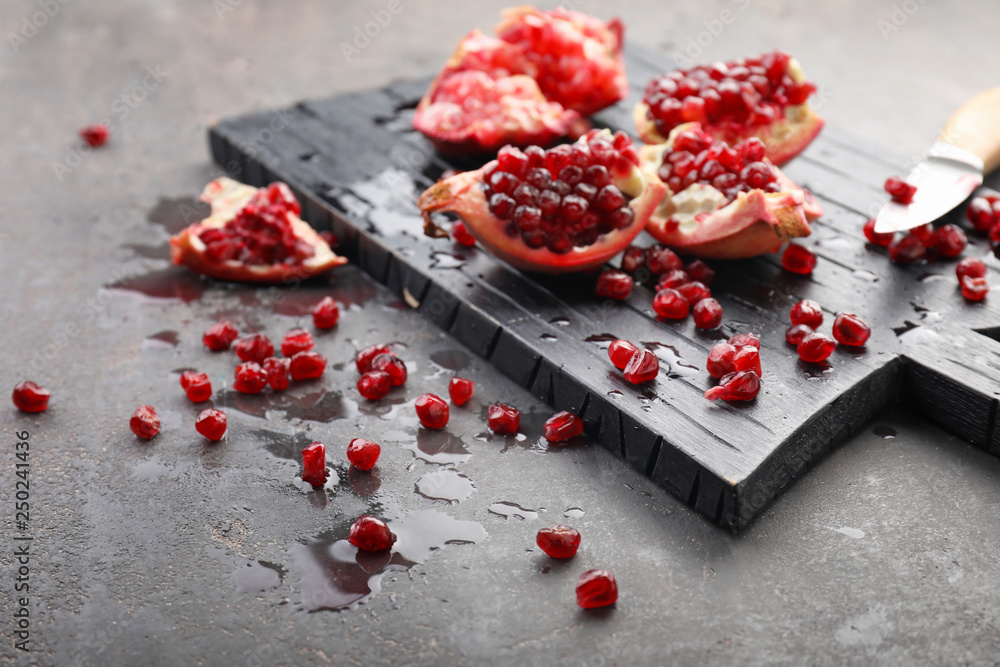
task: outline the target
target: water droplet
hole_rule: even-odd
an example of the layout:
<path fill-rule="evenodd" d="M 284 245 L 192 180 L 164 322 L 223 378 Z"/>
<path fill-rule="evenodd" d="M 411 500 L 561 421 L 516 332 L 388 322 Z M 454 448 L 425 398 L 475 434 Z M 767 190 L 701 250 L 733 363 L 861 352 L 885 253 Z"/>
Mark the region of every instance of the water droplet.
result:
<path fill-rule="evenodd" d="M 667 364 L 668 373 L 675 376 L 693 376 L 699 374 L 699 369 L 695 366 L 684 362 L 677 349 L 673 346 L 654 341 L 640 342 L 641 345 L 654 352 L 661 361 Z"/>
<path fill-rule="evenodd" d="M 520 520 L 535 520 L 538 516 L 538 510 L 524 508 L 515 503 L 503 501 L 495 503 L 489 506 L 488 511 L 492 513 L 507 519 L 514 517 Z"/>
<path fill-rule="evenodd" d="M 417 432 L 415 443 L 410 437 L 402 444 L 403 448 L 411 451 L 415 458 L 434 464 L 442 465 L 447 464 L 459 464 L 467 461 L 471 458 L 471 454 L 461 439 L 443 430 L 434 430 L 421 428 Z"/>
<path fill-rule="evenodd" d="M 571 518 L 577 518 L 582 517 L 585 513 L 583 509 L 575 507 L 571 507 L 564 511 L 564 516 Z"/>
<path fill-rule="evenodd" d="M 624 396 L 622 392 L 618 390 L 611 390 L 607 392 L 607 395 L 613 398 L 616 398 L 620 396 Z"/>
<path fill-rule="evenodd" d="M 544 333 L 540 335 L 540 339 L 548 342 L 552 342 L 557 340 L 557 336 L 549 333 Z"/>
<path fill-rule="evenodd" d="M 865 281 L 874 283 L 879 281 L 879 277 L 872 272 L 866 270 L 860 269 L 856 269 L 852 273 L 855 277 Z"/>
<path fill-rule="evenodd" d="M 873 428 L 872 430 L 873 434 L 877 435 L 885 439 L 895 439 L 898 434 L 896 430 L 888 426 L 881 425 Z"/>
<path fill-rule="evenodd" d="M 612 334 L 605 333 L 588 336 L 585 340 L 587 342 L 601 343 L 604 342 L 611 342 L 620 338 Z"/>
<path fill-rule="evenodd" d="M 442 500 L 452 503 L 460 502 L 468 498 L 475 490 L 475 486 L 467 476 L 451 468 L 447 468 L 426 473 L 415 483 L 415 491 L 420 495 L 431 500 Z"/>
<path fill-rule="evenodd" d="M 179 336 L 178 332 L 170 330 L 166 330 L 150 335 L 144 339 L 142 345 L 143 349 L 169 349 L 177 346 L 179 341 Z"/>
<path fill-rule="evenodd" d="M 554 318 L 549 321 L 550 324 L 563 327 L 565 326 L 569 326 L 570 322 L 569 318 L 559 316 Z"/>

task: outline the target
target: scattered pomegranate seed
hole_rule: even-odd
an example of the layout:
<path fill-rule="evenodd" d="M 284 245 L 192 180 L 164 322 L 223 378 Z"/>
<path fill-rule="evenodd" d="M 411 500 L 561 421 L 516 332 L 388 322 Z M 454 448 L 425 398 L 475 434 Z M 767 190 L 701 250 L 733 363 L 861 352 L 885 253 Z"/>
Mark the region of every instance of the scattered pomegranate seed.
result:
<path fill-rule="evenodd" d="M 391 548 L 397 539 L 384 522 L 372 516 L 365 515 L 358 518 L 351 526 L 348 541 L 359 549 L 365 551 L 379 551 Z"/>
<path fill-rule="evenodd" d="M 223 411 L 209 408 L 202 411 L 198 416 L 195 423 L 195 427 L 197 432 L 209 440 L 215 442 L 221 440 L 225 436 L 227 429 L 227 417 Z"/>
<path fill-rule="evenodd" d="M 549 418 L 545 423 L 543 432 L 546 439 L 551 443 L 555 443 L 562 442 L 582 434 L 583 430 L 583 422 L 578 416 L 567 411 L 562 411 Z"/>
<path fill-rule="evenodd" d="M 362 374 L 356 385 L 359 392 L 365 399 L 373 401 L 382 399 L 387 395 L 391 388 L 391 379 L 388 374 L 382 371 L 374 370 Z"/>
<path fill-rule="evenodd" d="M 666 288 L 657 292 L 652 302 L 652 307 L 656 314 L 666 319 L 683 319 L 690 313 L 690 303 L 675 289 Z"/>
<path fill-rule="evenodd" d="M 707 286 L 711 283 L 715 276 L 715 271 L 700 259 L 696 259 L 685 266 L 685 271 L 694 281 L 698 281 Z"/>
<path fill-rule="evenodd" d="M 633 355 L 638 349 L 635 345 L 628 341 L 619 339 L 611 342 L 608 348 L 608 354 L 611 361 L 615 367 L 621 370 L 625 369 Z"/>
<path fill-rule="evenodd" d="M 136 409 L 130 419 L 129 425 L 134 434 L 139 438 L 145 440 L 149 440 L 156 436 L 159 432 L 160 426 L 160 419 L 155 409 L 151 406 L 147 405 L 143 405 Z"/>
<path fill-rule="evenodd" d="M 181 375 L 180 380 L 180 384 L 189 399 L 195 403 L 203 402 L 209 399 L 212 394 L 212 387 L 208 375 L 204 373 L 193 371 L 184 371 Z"/>
<path fill-rule="evenodd" d="M 563 525 L 556 525 L 551 527 L 539 529 L 536 536 L 536 543 L 550 558 L 567 559 L 575 556 L 581 543 L 581 535 L 576 529 Z"/>
<path fill-rule="evenodd" d="M 733 366 L 735 371 L 753 370 L 759 378 L 762 377 L 762 368 L 759 350 L 752 346 L 745 346 L 737 349 L 733 359 Z"/>
<path fill-rule="evenodd" d="M 645 264 L 645 249 L 637 246 L 630 246 L 625 249 L 621 262 L 621 271 L 632 274 Z"/>
<path fill-rule="evenodd" d="M 657 356 L 651 351 L 644 349 L 637 349 L 632 356 L 624 370 L 624 377 L 626 381 L 635 384 L 640 384 L 654 380 L 657 376 L 659 371 L 659 362 Z"/>
<path fill-rule="evenodd" d="M 966 217 L 976 230 L 982 232 L 986 231 L 995 224 L 1000 222 L 1000 207 L 995 208 L 993 203 L 984 197 L 975 197 L 970 202 L 966 210 Z"/>
<path fill-rule="evenodd" d="M 350 463 L 355 467 L 361 470 L 366 471 L 371 470 L 376 464 L 379 458 L 381 450 L 380 446 L 376 443 L 362 438 L 355 438 L 350 441 L 347 450 L 347 457 Z"/>
<path fill-rule="evenodd" d="M 258 394 L 264 389 L 268 382 L 268 375 L 258 363 L 254 362 L 245 362 L 236 366 L 234 374 L 235 380 L 233 386 L 234 389 L 242 393 L 251 394 Z"/>
<path fill-rule="evenodd" d="M 96 124 L 85 127 L 79 132 L 80 136 L 88 146 L 96 148 L 104 145 L 109 135 L 109 131 L 108 127 L 102 124 Z"/>
<path fill-rule="evenodd" d="M 336 301 L 328 296 L 320 300 L 312 309 L 312 315 L 314 326 L 318 329 L 327 329 L 335 327 L 338 324 L 340 313 L 339 307 Z"/>
<path fill-rule="evenodd" d="M 964 298 L 975 302 L 983 300 L 989 292 L 989 286 L 985 277 L 977 277 L 965 276 L 960 279 L 961 292 Z"/>
<path fill-rule="evenodd" d="M 614 604 L 618 597 L 618 590 L 616 581 L 614 576 L 610 571 L 602 569 L 593 569 L 584 573 L 579 577 L 576 589 L 577 604 L 584 609 L 604 607 Z"/>
<path fill-rule="evenodd" d="M 821 307 L 816 301 L 805 299 L 796 303 L 792 308 L 790 312 L 790 320 L 792 324 L 803 324 L 815 329 L 822 325 L 823 319 L 823 312 Z"/>
<path fill-rule="evenodd" d="M 696 305 L 700 301 L 711 297 L 711 291 L 701 282 L 696 281 L 683 284 L 676 289 L 688 302 L 692 306 Z"/>
<path fill-rule="evenodd" d="M 393 354 L 388 354 L 384 353 L 376 356 L 372 361 L 371 370 L 380 370 L 388 374 L 390 378 L 392 386 L 399 386 L 405 383 L 408 375 L 406 366 L 404 362 Z"/>
<path fill-rule="evenodd" d="M 390 348 L 385 345 L 374 345 L 365 348 L 358 352 L 355 359 L 357 369 L 359 373 L 365 373 L 371 370 L 371 364 L 373 359 L 381 353 L 393 354 Z"/>
<path fill-rule="evenodd" d="M 760 379 L 753 370 L 744 370 L 730 373 L 720 379 L 720 384 L 707 390 L 703 395 L 707 400 L 747 401 L 752 400 L 758 395 L 760 388 Z"/>
<path fill-rule="evenodd" d="M 657 290 L 668 289 L 676 289 L 683 285 L 691 282 L 691 278 L 684 270 L 672 270 L 661 275 L 656 285 Z"/>
<path fill-rule="evenodd" d="M 312 350 L 315 344 L 311 333 L 301 328 L 293 329 L 286 333 L 281 343 L 281 352 L 284 357 L 290 358 L 301 352 Z"/>
<path fill-rule="evenodd" d="M 12 394 L 12 400 L 15 406 L 23 412 L 34 413 L 46 411 L 50 396 L 50 392 L 32 381 L 23 381 L 16 384 Z"/>
<path fill-rule="evenodd" d="M 419 420 L 424 427 L 432 429 L 440 429 L 445 427 L 449 420 L 449 406 L 445 401 L 436 395 L 428 393 L 424 393 L 417 398 L 415 402 L 415 409 Z"/>
<path fill-rule="evenodd" d="M 964 276 L 977 277 L 984 277 L 988 274 L 986 265 L 981 259 L 975 258 L 967 258 L 960 261 L 956 266 L 956 275 L 960 281 Z"/>
<path fill-rule="evenodd" d="M 889 247 L 889 255 L 892 262 L 899 264 L 908 264 L 916 261 L 924 257 L 926 253 L 925 247 L 919 237 L 911 234 L 907 234 L 896 239 Z"/>
<path fill-rule="evenodd" d="M 879 233 L 875 231 L 875 219 L 868 219 L 865 224 L 863 230 L 868 241 L 875 245 L 882 247 L 887 247 L 891 244 L 895 237 L 895 234 L 891 233 Z"/>
<path fill-rule="evenodd" d="M 740 333 L 734 335 L 728 339 L 728 343 L 735 347 L 752 346 L 759 350 L 761 345 L 759 337 L 752 333 Z"/>
<path fill-rule="evenodd" d="M 917 188 L 909 184 L 898 176 L 894 176 L 887 179 L 884 184 L 884 189 L 891 196 L 893 200 L 901 204 L 906 205 L 910 204 Z"/>
<path fill-rule="evenodd" d="M 707 330 L 716 328 L 721 325 L 723 316 L 723 308 L 715 298 L 706 298 L 695 304 L 692 310 L 693 318 L 696 327 L 700 329 Z"/>
<path fill-rule="evenodd" d="M 233 342 L 238 338 L 239 334 L 235 326 L 230 321 L 222 321 L 210 326 L 203 334 L 203 343 L 210 351 L 221 351 L 228 350 Z"/>
<path fill-rule="evenodd" d="M 792 326 L 787 329 L 785 337 L 787 343 L 796 347 L 805 337 L 814 332 L 814 329 L 804 324 L 798 324 Z"/>
<path fill-rule="evenodd" d="M 804 337 L 797 346 L 797 353 L 801 359 L 808 362 L 817 363 L 826 360 L 833 352 L 837 344 L 835 340 L 821 333 L 814 332 Z"/>
<path fill-rule="evenodd" d="M 451 236 L 454 241 L 460 245 L 466 247 L 473 247 L 476 243 L 474 236 L 470 233 L 464 223 L 457 221 L 451 226 Z"/>
<path fill-rule="evenodd" d="M 269 385 L 275 391 L 284 391 L 289 386 L 290 378 L 290 359 L 270 357 L 266 359 L 262 367 L 267 375 Z"/>
<path fill-rule="evenodd" d="M 324 373 L 327 363 L 326 357 L 314 351 L 307 351 L 297 353 L 290 359 L 289 372 L 293 380 L 297 381 L 302 380 L 318 378 Z"/>
<path fill-rule="evenodd" d="M 243 361 L 255 362 L 259 364 L 264 362 L 267 358 L 273 356 L 274 350 L 273 344 L 266 335 L 260 333 L 256 333 L 238 340 L 235 345 L 235 350 L 238 357 Z"/>
<path fill-rule="evenodd" d="M 863 320 L 856 315 L 851 313 L 841 313 L 836 318 L 833 324 L 832 330 L 833 336 L 838 343 L 849 346 L 860 347 L 865 345 L 871 334 L 871 329 Z"/>
<path fill-rule="evenodd" d="M 487 411 L 488 428 L 494 433 L 502 435 L 513 435 L 518 432 L 520 421 L 520 413 L 517 409 L 505 404 L 496 403 L 490 406 Z"/>
<path fill-rule="evenodd" d="M 967 237 L 963 230 L 954 224 L 945 224 L 936 231 L 934 242 L 934 246 L 942 256 L 950 258 L 959 256 L 965 249 L 967 245 Z"/>
<path fill-rule="evenodd" d="M 682 269 L 683 264 L 678 256 L 670 249 L 657 244 L 647 248 L 646 252 L 645 261 L 646 266 L 653 275 L 659 275 L 671 270 Z"/>
<path fill-rule="evenodd" d="M 712 377 L 720 378 L 734 370 L 733 360 L 737 349 L 734 345 L 727 342 L 719 342 L 710 349 L 706 364 L 706 369 Z"/>
<path fill-rule="evenodd" d="M 473 396 L 474 390 L 474 383 L 470 380 L 456 376 L 451 379 L 449 383 L 449 395 L 452 402 L 456 405 L 462 406 Z"/>
<path fill-rule="evenodd" d="M 925 248 L 930 248 L 935 245 L 936 233 L 935 229 L 932 224 L 928 223 L 921 226 L 911 229 L 909 233 L 919 238 Z"/>
<path fill-rule="evenodd" d="M 782 256 L 782 264 L 785 269 L 791 272 L 802 275 L 808 275 L 814 270 L 816 263 L 816 257 L 807 247 L 796 244 L 789 244 Z"/>
<path fill-rule="evenodd" d="M 314 442 L 309 446 L 302 450 L 303 466 L 303 471 L 300 478 L 305 482 L 317 486 L 321 486 L 326 483 L 328 476 L 326 465 L 326 451 L 324 443 Z"/>
<path fill-rule="evenodd" d="M 609 298 L 617 300 L 625 300 L 631 295 L 634 283 L 632 277 L 622 271 L 614 270 L 606 270 L 601 273 L 596 281 L 595 292 L 596 296 L 604 298 Z"/>

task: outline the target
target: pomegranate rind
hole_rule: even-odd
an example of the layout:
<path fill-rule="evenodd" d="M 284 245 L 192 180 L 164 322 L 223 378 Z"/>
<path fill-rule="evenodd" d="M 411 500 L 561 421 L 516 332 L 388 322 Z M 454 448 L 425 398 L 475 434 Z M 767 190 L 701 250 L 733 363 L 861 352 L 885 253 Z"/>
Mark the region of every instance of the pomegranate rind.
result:
<path fill-rule="evenodd" d="M 224 227 L 251 199 L 259 189 L 222 176 L 209 183 L 199 198 L 211 205 L 211 214 L 206 218 L 189 226 L 170 239 L 171 260 L 174 265 L 184 265 L 197 272 L 219 280 L 256 283 L 281 283 L 315 276 L 347 262 L 346 258 L 336 255 L 325 240 L 307 223 L 292 213 L 288 214 L 289 221 L 296 236 L 311 246 L 315 254 L 299 264 L 272 264 L 252 265 L 233 260 L 227 260 L 222 262 L 210 261 L 205 254 L 206 247 L 199 237 L 205 230 Z"/>

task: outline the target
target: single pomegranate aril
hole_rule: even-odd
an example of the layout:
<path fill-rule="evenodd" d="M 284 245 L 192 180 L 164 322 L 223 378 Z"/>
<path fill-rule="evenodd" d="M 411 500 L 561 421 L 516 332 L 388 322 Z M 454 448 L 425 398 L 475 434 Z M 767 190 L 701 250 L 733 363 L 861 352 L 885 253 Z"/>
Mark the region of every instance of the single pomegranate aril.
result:
<path fill-rule="evenodd" d="M 235 367 L 233 388 L 241 393 L 252 394 L 258 394 L 267 386 L 268 380 L 268 375 L 258 363 L 254 362 L 245 362 Z"/>
<path fill-rule="evenodd" d="M 266 359 L 262 367 L 267 375 L 269 385 L 275 391 L 284 391 L 289 386 L 290 380 L 290 359 L 270 357 Z"/>
<path fill-rule="evenodd" d="M 920 238 L 912 234 L 906 234 L 896 239 L 889 247 L 889 255 L 892 262 L 899 264 L 910 264 L 924 257 L 926 253 L 926 249 Z"/>
<path fill-rule="evenodd" d="M 985 298 L 989 290 L 989 286 L 985 277 L 979 277 L 965 276 L 960 279 L 961 291 L 964 298 L 970 301 L 980 301 Z"/>
<path fill-rule="evenodd" d="M 238 338 L 239 334 L 237 329 L 230 321 L 221 321 L 210 326 L 203 334 L 203 343 L 210 351 L 221 351 L 228 350 L 233 342 Z"/>
<path fill-rule="evenodd" d="M 760 379 L 756 372 L 749 369 L 728 374 L 720 380 L 720 384 L 707 390 L 704 395 L 707 400 L 748 401 L 753 399 L 758 395 L 760 388 Z"/>
<path fill-rule="evenodd" d="M 202 411 L 198 416 L 195 423 L 195 427 L 197 432 L 209 440 L 215 442 L 221 440 L 225 436 L 227 429 L 227 417 L 223 411 L 209 408 Z"/>
<path fill-rule="evenodd" d="M 301 352 L 312 350 L 314 346 L 314 341 L 311 333 L 303 329 L 293 329 L 286 333 L 281 342 L 281 352 L 283 356 L 290 358 Z"/>
<path fill-rule="evenodd" d="M 676 289 L 691 282 L 691 277 L 685 271 L 677 269 L 669 271 L 661 275 L 657 282 L 656 287 L 658 291 L 664 289 Z"/>
<path fill-rule="evenodd" d="M 452 403 L 459 406 L 463 405 L 470 400 L 474 392 L 474 382 L 470 380 L 456 376 L 451 379 L 449 383 L 449 395 Z"/>
<path fill-rule="evenodd" d="M 710 349 L 706 364 L 706 369 L 712 377 L 720 378 L 734 371 L 734 357 L 737 351 L 737 347 L 727 342 L 719 342 Z"/>
<path fill-rule="evenodd" d="M 184 371 L 180 377 L 180 384 L 189 399 L 193 402 L 197 403 L 205 401 L 211 397 L 212 393 L 211 383 L 207 374 L 194 371 Z"/>
<path fill-rule="evenodd" d="M 389 347 L 385 345 L 373 345 L 363 349 L 356 354 L 356 367 L 359 373 L 365 373 L 371 370 L 371 365 L 374 358 L 380 354 L 393 354 Z"/>
<path fill-rule="evenodd" d="M 692 280 L 697 281 L 707 286 L 711 283 L 715 276 L 715 271 L 700 259 L 691 262 L 685 266 L 685 270 Z"/>
<path fill-rule="evenodd" d="M 379 551 L 391 548 L 397 539 L 384 522 L 372 516 L 365 515 L 358 518 L 352 525 L 350 529 L 348 541 L 359 549 L 365 551 Z"/>
<path fill-rule="evenodd" d="M 653 380 L 657 377 L 659 370 L 659 361 L 656 355 L 651 351 L 644 349 L 637 349 L 629 361 L 624 371 L 624 376 L 625 380 L 633 384 L 641 384 Z"/>
<path fill-rule="evenodd" d="M 440 429 L 445 427 L 449 420 L 449 416 L 450 412 L 448 404 L 442 399 L 436 395 L 428 393 L 423 393 L 415 401 L 415 410 L 419 420 L 424 427 L 432 429 Z"/>
<path fill-rule="evenodd" d="M 728 339 L 728 343 L 736 347 L 752 346 L 759 350 L 761 345 L 759 337 L 755 334 L 751 333 L 738 333 Z"/>
<path fill-rule="evenodd" d="M 789 316 L 791 323 L 796 325 L 803 324 L 815 329 L 822 325 L 824 316 L 821 306 L 815 301 L 808 299 L 804 299 L 796 303 L 792 308 Z"/>
<path fill-rule="evenodd" d="M 797 324 L 788 328 L 785 335 L 786 342 L 791 345 L 796 346 L 807 336 L 813 333 L 814 329 L 805 324 Z"/>
<path fill-rule="evenodd" d="M 314 325 L 317 329 L 327 329 L 335 327 L 338 323 L 340 315 L 339 307 L 336 301 L 328 296 L 320 300 L 312 309 L 312 317 Z"/>
<path fill-rule="evenodd" d="M 851 313 L 841 313 L 836 318 L 833 324 L 832 330 L 833 336 L 838 343 L 849 346 L 860 347 L 865 345 L 871 334 L 871 329 L 861 318 Z"/>
<path fill-rule="evenodd" d="M 46 411 L 50 396 L 50 392 L 32 381 L 23 381 L 16 384 L 12 394 L 12 400 L 15 406 L 23 412 L 34 413 Z"/>
<path fill-rule="evenodd" d="M 362 374 L 358 380 L 356 385 L 359 392 L 365 399 L 372 401 L 379 400 L 385 397 L 389 392 L 392 386 L 391 379 L 387 373 L 377 370 L 372 370 Z"/>
<path fill-rule="evenodd" d="M 238 340 L 235 345 L 235 350 L 238 357 L 243 361 L 255 362 L 259 364 L 263 363 L 267 358 L 273 356 L 274 350 L 274 346 L 267 336 L 261 333 L 256 333 Z"/>
<path fill-rule="evenodd" d="M 79 131 L 80 136 L 88 146 L 95 148 L 103 146 L 106 142 L 109 135 L 109 128 L 102 124 L 96 124 L 85 127 Z"/>
<path fill-rule="evenodd" d="M 584 573 L 579 577 L 576 588 L 577 605 L 585 609 L 605 607 L 614 604 L 618 598 L 618 590 L 616 581 L 614 576 L 610 571 L 602 569 L 593 569 Z"/>
<path fill-rule="evenodd" d="M 762 377 L 762 368 L 759 350 L 751 346 L 745 346 L 738 349 L 733 358 L 733 367 L 735 371 L 753 370 L 758 377 Z"/>
<path fill-rule="evenodd" d="M 658 316 L 668 319 L 682 319 L 686 317 L 690 311 L 690 303 L 677 290 L 668 288 L 657 292 L 652 302 L 652 307 Z"/>
<path fill-rule="evenodd" d="M 319 442 L 314 442 L 309 446 L 302 450 L 303 466 L 303 471 L 300 478 L 305 482 L 317 486 L 321 486 L 326 483 L 328 476 L 326 465 L 326 449 L 324 444 Z"/>
<path fill-rule="evenodd" d="M 995 224 L 1000 221 L 1000 208 L 995 209 L 992 203 L 984 197 L 975 197 L 970 202 L 966 210 L 966 216 L 969 221 L 977 231 L 984 232 L 988 230 Z"/>
<path fill-rule="evenodd" d="M 805 361 L 815 363 L 821 362 L 827 359 L 832 353 L 837 345 L 835 340 L 819 332 L 814 332 L 804 337 L 798 344 L 796 349 L 800 358 Z"/>
<path fill-rule="evenodd" d="M 816 263 L 816 256 L 807 248 L 803 246 L 790 243 L 782 255 L 782 266 L 787 270 L 794 273 L 802 275 L 808 275 L 814 270 Z"/>
<path fill-rule="evenodd" d="M 550 417 L 545 423 L 543 431 L 545 439 L 551 443 L 559 443 L 580 435 L 583 431 L 583 422 L 578 416 L 567 411 L 562 411 Z"/>
<path fill-rule="evenodd" d="M 539 529 L 536 536 L 536 543 L 550 558 L 567 559 L 575 556 L 581 543 L 581 535 L 576 529 L 563 525 L 556 525 L 551 527 Z"/>
<path fill-rule="evenodd" d="M 896 202 L 905 205 L 910 204 L 917 189 L 915 186 L 909 184 L 898 176 L 894 176 L 887 179 L 884 184 L 884 189 L 891 197 Z"/>
<path fill-rule="evenodd" d="M 876 219 L 868 219 L 865 224 L 863 229 L 865 237 L 873 244 L 882 247 L 888 247 L 893 241 L 895 237 L 895 233 L 879 233 L 875 231 Z"/>
<path fill-rule="evenodd" d="M 652 245 L 646 251 L 645 265 L 653 275 L 660 275 L 672 270 L 679 270 L 683 268 L 683 264 L 680 259 L 671 249 L 658 245 Z"/>
<path fill-rule="evenodd" d="M 466 227 L 461 221 L 457 221 L 452 225 L 451 232 L 452 239 L 461 246 L 468 247 L 474 247 L 476 243 L 475 237 L 470 233 Z"/>
<path fill-rule="evenodd" d="M 956 266 L 956 275 L 959 280 L 966 276 L 979 278 L 987 276 L 987 269 L 986 265 L 981 259 L 975 258 L 967 258 L 960 261 Z"/>
<path fill-rule="evenodd" d="M 490 406 L 487 411 L 488 428 L 494 433 L 502 435 L 513 435 L 517 433 L 520 425 L 520 413 L 517 409 L 505 404 L 496 403 Z"/>
<path fill-rule="evenodd" d="M 361 470 L 366 471 L 371 470 L 376 464 L 379 458 L 381 452 L 381 448 L 377 443 L 361 438 L 355 438 L 350 441 L 347 450 L 347 457 L 350 463 L 355 467 Z"/>
<path fill-rule="evenodd" d="M 692 307 L 703 299 L 711 298 L 711 291 L 701 282 L 696 281 L 684 284 L 676 289 L 688 302 Z"/>
<path fill-rule="evenodd" d="M 151 406 L 147 405 L 143 405 L 136 409 L 130 419 L 129 425 L 133 433 L 139 438 L 145 440 L 150 440 L 158 434 L 160 429 L 160 419 L 155 409 Z"/>
<path fill-rule="evenodd" d="M 938 229 L 935 235 L 934 246 L 942 256 L 950 258 L 960 256 L 967 246 L 967 238 L 963 230 L 954 224 L 945 224 Z"/>
<path fill-rule="evenodd" d="M 393 354 L 389 354 L 383 353 L 373 358 L 371 365 L 371 370 L 379 370 L 389 374 L 392 386 L 399 386 L 405 383 L 408 375 L 405 363 Z"/>
<path fill-rule="evenodd" d="M 645 264 L 645 249 L 638 246 L 629 246 L 624 250 L 621 262 L 621 270 L 627 273 L 632 274 Z"/>
<path fill-rule="evenodd" d="M 620 370 L 624 370 L 632 357 L 638 349 L 635 345 L 628 341 L 619 339 L 611 342 L 608 348 L 608 355 L 613 365 Z"/>
<path fill-rule="evenodd" d="M 323 374 L 327 365 L 327 360 L 325 356 L 313 351 L 298 352 L 290 359 L 289 372 L 293 380 L 297 381 L 318 378 Z"/>
<path fill-rule="evenodd" d="M 925 248 L 930 248 L 935 245 L 936 235 L 936 231 L 932 224 L 928 223 L 914 228 L 910 230 L 910 234 L 918 237 Z"/>
<path fill-rule="evenodd" d="M 631 295 L 633 287 L 633 281 L 632 277 L 622 271 L 614 270 L 606 270 L 600 274 L 596 282 L 595 293 L 598 297 L 615 299 L 616 300 L 625 300 Z"/>
<path fill-rule="evenodd" d="M 695 304 L 692 310 L 693 319 L 696 327 L 700 329 L 707 330 L 716 328 L 721 325 L 723 316 L 723 308 L 715 298 L 708 298 L 702 300 Z"/>

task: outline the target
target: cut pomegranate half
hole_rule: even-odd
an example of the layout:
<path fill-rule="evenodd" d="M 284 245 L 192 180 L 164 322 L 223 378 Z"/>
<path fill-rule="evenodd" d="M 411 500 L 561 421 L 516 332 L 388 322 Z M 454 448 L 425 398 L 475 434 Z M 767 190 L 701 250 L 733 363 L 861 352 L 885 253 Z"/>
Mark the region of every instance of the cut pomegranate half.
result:
<path fill-rule="evenodd" d="M 696 122 L 675 127 L 666 143 L 640 148 L 641 162 L 647 171 L 655 171 L 668 187 L 667 194 L 653 213 L 646 230 L 659 241 L 684 254 L 705 258 L 733 259 L 746 258 L 776 251 L 791 238 L 807 236 L 811 233 L 809 224 L 824 212 L 810 193 L 791 181 L 762 154 L 758 139 L 751 139 L 732 148 L 706 134 Z"/>
<path fill-rule="evenodd" d="M 348 261 L 332 252 L 327 242 L 299 217 L 300 207 L 287 185 L 279 182 L 260 189 L 223 177 L 210 182 L 199 198 L 212 206 L 211 216 L 187 227 L 170 240 L 172 262 L 177 265 L 185 265 L 197 272 L 220 280 L 260 283 L 277 283 L 307 278 L 324 272 Z"/>
<path fill-rule="evenodd" d="M 673 71 L 649 82 L 643 100 L 635 107 L 634 118 L 639 136 L 648 144 L 661 144 L 673 129 L 686 122 L 700 122 L 711 136 L 732 146 L 754 136 L 763 142 L 767 157 L 776 164 L 783 164 L 803 150 L 822 129 L 824 122 L 807 103 L 807 99 L 817 88 L 806 79 L 798 62 L 786 53 L 776 51 L 756 57 Z"/>
<path fill-rule="evenodd" d="M 620 132 L 613 136 L 608 130 L 593 130 L 572 145 L 559 146 L 546 151 L 535 145 L 524 151 L 509 146 L 501 150 L 497 159 L 474 171 L 465 172 L 438 182 L 421 195 L 419 202 L 428 229 L 434 228 L 430 213 L 448 211 L 458 214 L 478 241 L 493 254 L 519 269 L 548 273 L 561 273 L 595 269 L 623 250 L 641 231 L 666 190 L 653 171 L 642 170 L 630 137 Z"/>

